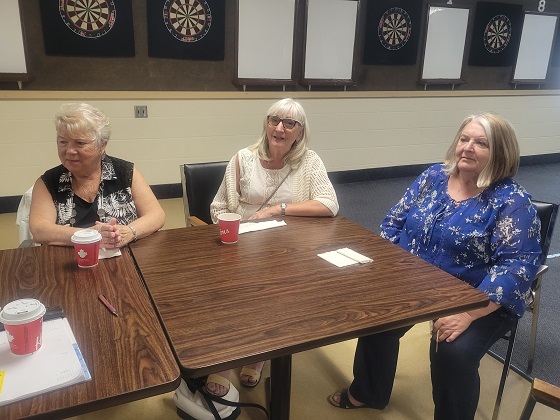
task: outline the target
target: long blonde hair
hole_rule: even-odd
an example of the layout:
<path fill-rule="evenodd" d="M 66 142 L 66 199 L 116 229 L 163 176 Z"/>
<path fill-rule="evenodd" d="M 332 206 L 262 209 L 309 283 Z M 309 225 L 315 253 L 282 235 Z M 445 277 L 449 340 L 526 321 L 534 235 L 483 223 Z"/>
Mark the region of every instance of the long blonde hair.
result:
<path fill-rule="evenodd" d="M 499 115 L 491 113 L 485 113 L 481 114 L 467 116 L 459 128 L 453 142 L 446 153 L 444 164 L 447 175 L 455 175 L 458 171 L 456 153 L 456 148 L 465 126 L 471 122 L 477 122 L 484 128 L 489 145 L 489 161 L 478 177 L 477 184 L 478 188 L 485 188 L 497 181 L 514 176 L 517 172 L 520 161 L 520 156 L 519 147 L 516 134 L 514 129 L 509 122 Z"/>
<path fill-rule="evenodd" d="M 298 167 L 301 160 L 307 150 L 310 139 L 310 132 L 305 112 L 301 104 L 293 99 L 289 98 L 285 98 L 272 104 L 268 110 L 263 122 L 263 128 L 262 133 L 258 140 L 254 145 L 250 146 L 250 150 L 257 150 L 258 156 L 261 160 L 271 161 L 269 150 L 267 135 L 268 117 L 272 116 L 285 117 L 289 115 L 292 119 L 297 120 L 301 125 L 302 133 L 302 137 L 293 144 L 292 148 L 287 154 L 284 159 L 284 164 L 289 164 L 294 170 Z"/>

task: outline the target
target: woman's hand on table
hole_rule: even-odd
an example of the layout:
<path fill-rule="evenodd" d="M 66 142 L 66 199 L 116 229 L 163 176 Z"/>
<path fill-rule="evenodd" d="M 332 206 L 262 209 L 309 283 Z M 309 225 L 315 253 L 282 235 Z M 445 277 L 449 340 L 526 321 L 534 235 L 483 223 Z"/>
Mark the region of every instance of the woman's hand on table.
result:
<path fill-rule="evenodd" d="M 125 239 L 121 232 L 122 226 L 117 225 L 115 218 L 112 218 L 109 223 L 105 223 L 97 221 L 93 228 L 97 230 L 101 233 L 102 239 L 100 244 L 101 248 L 119 248 L 125 245 L 131 241 L 125 242 L 124 239 Z"/>
<path fill-rule="evenodd" d="M 248 218 L 248 220 L 252 220 L 268 218 L 279 216 L 281 214 L 280 205 L 274 205 L 276 206 L 272 206 L 264 208 L 259 211 L 256 212 Z"/>

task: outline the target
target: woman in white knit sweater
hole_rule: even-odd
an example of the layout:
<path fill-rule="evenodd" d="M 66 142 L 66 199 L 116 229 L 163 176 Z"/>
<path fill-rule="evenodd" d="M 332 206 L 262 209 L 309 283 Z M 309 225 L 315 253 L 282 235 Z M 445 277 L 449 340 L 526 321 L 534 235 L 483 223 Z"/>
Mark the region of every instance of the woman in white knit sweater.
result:
<path fill-rule="evenodd" d="M 274 103 L 268 111 L 263 123 L 263 131 L 257 143 L 238 152 L 229 162 L 223 181 L 210 207 L 213 220 L 217 223 L 217 214 L 224 212 L 234 212 L 240 214 L 243 220 L 282 216 L 335 216 L 339 210 L 335 191 L 328 177 L 323 163 L 317 154 L 308 148 L 310 136 L 309 128 L 303 108 L 298 102 L 288 98 Z M 264 204 L 263 208 L 258 210 Z"/>
<path fill-rule="evenodd" d="M 292 99 L 288 98 L 274 103 L 269 109 L 263 122 L 263 131 L 257 143 L 238 152 L 229 162 L 221 185 L 210 207 L 212 219 L 216 223 L 218 214 L 225 212 L 234 212 L 240 214 L 244 220 L 289 216 L 336 216 L 339 208 L 335 191 L 328 177 L 323 162 L 316 153 L 308 149 L 310 134 L 305 112 L 302 106 Z M 228 392 L 230 386 L 229 379 L 231 371 L 210 375 L 207 381 L 207 390 L 214 395 L 222 396 Z M 258 384 L 264 362 L 243 367 L 240 380 L 243 385 L 253 387 Z"/>

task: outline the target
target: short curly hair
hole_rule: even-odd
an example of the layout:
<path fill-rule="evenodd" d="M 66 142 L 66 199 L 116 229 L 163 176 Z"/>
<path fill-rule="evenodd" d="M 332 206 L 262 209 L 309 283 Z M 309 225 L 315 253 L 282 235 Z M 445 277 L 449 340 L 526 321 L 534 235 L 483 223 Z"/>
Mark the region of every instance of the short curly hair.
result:
<path fill-rule="evenodd" d="M 83 138 L 96 141 L 99 148 L 108 143 L 111 133 L 111 129 L 109 121 L 106 115 L 99 109 L 87 103 L 68 103 L 61 106 L 55 116 L 55 126 L 58 135 L 68 135 L 74 138 Z"/>

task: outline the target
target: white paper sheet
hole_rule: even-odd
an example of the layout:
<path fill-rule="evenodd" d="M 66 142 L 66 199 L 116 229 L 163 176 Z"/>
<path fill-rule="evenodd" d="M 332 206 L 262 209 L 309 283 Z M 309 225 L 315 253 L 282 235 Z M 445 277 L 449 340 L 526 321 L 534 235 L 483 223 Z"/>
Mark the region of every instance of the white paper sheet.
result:
<path fill-rule="evenodd" d="M 91 377 L 75 338 L 66 318 L 62 318 L 43 322 L 42 347 L 35 353 L 29 355 L 21 356 L 12 354 L 9 348 L 8 338 L 5 331 L 0 332 L 0 392 L 0 405 L 16 401 L 49 391 L 91 379 Z"/>
<path fill-rule="evenodd" d="M 361 264 L 362 264 L 374 261 L 372 259 L 361 254 L 348 248 L 342 248 L 335 251 Z"/>
<path fill-rule="evenodd" d="M 281 221 L 271 220 L 273 221 L 253 222 L 245 222 L 240 224 L 239 234 L 255 231 L 268 229 L 277 227 L 286 226 L 285 221 Z"/>
<path fill-rule="evenodd" d="M 338 267 L 344 267 L 349 265 L 358 264 L 363 264 L 374 261 L 372 259 L 356 252 L 348 248 L 342 248 L 340 249 L 320 254 L 318 256 L 330 262 Z"/>
<path fill-rule="evenodd" d="M 99 259 L 111 258 L 122 255 L 121 250 L 118 248 L 114 248 L 110 249 L 100 248 L 99 253 Z"/>

